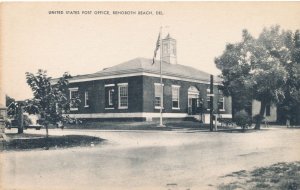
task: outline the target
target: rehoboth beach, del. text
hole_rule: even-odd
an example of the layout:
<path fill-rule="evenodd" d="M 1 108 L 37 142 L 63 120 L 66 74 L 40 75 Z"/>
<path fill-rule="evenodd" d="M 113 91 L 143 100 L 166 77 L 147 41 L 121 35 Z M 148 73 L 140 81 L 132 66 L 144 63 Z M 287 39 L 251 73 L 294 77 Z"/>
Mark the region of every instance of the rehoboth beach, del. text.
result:
<path fill-rule="evenodd" d="M 111 10 L 113 11 L 107 10 L 66 10 L 68 11 L 60 10 L 51 10 L 47 12 L 50 15 L 150 15 L 163 15 L 163 12 L 159 10 L 154 10 L 156 11 L 150 10 Z"/>

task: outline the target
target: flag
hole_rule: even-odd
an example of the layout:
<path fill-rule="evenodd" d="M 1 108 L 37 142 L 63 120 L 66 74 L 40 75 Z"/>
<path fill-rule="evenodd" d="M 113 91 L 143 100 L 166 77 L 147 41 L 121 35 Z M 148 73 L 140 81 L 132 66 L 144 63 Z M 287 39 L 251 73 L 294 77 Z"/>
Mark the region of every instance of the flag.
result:
<path fill-rule="evenodd" d="M 158 49 L 159 49 L 160 45 L 160 34 L 159 32 L 158 38 L 156 43 L 156 47 L 155 47 L 153 60 L 152 64 L 154 64 Z"/>

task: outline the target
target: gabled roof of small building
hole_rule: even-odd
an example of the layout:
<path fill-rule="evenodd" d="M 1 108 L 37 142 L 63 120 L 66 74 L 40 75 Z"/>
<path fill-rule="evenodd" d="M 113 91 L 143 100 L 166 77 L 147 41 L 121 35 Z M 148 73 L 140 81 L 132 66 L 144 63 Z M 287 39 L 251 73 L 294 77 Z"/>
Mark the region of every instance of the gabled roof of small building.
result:
<path fill-rule="evenodd" d="M 70 81 L 78 79 L 88 79 L 93 80 L 93 78 L 113 76 L 125 74 L 130 74 L 142 72 L 143 73 L 160 74 L 160 61 L 156 59 L 154 64 L 152 64 L 153 60 L 145 58 L 136 58 L 126 62 L 104 69 L 93 74 L 81 75 L 74 76 Z M 192 67 L 176 64 L 162 63 L 162 74 L 165 76 L 177 77 L 183 79 L 187 79 L 208 82 L 210 81 L 210 74 L 196 69 Z M 214 82 L 218 83 L 222 80 L 218 77 L 215 77 Z"/>

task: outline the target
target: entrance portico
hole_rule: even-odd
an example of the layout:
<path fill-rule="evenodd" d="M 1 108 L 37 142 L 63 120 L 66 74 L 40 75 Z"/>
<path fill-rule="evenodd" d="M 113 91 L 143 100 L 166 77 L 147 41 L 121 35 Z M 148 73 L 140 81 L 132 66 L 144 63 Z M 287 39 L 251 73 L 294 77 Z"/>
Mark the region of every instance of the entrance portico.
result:
<path fill-rule="evenodd" d="M 199 91 L 195 86 L 191 86 L 190 88 L 189 86 L 188 93 L 188 114 L 191 115 L 196 115 L 197 113 L 197 107 L 199 107 Z"/>

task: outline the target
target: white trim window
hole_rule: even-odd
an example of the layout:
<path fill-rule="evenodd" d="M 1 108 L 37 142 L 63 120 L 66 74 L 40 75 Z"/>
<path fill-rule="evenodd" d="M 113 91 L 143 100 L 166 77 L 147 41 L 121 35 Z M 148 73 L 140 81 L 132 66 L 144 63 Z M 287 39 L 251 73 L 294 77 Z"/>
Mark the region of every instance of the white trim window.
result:
<path fill-rule="evenodd" d="M 109 106 L 113 106 L 113 95 L 114 89 L 109 89 L 108 92 L 108 104 Z"/>
<path fill-rule="evenodd" d="M 225 98 L 221 90 L 219 88 L 218 93 L 219 97 L 218 102 L 218 110 L 221 111 L 225 111 Z"/>
<path fill-rule="evenodd" d="M 179 103 L 180 91 L 180 86 L 174 85 L 172 85 L 172 109 L 180 109 Z"/>
<path fill-rule="evenodd" d="M 207 102 L 207 110 L 210 111 L 210 96 L 207 96 L 206 100 Z M 207 95 L 210 94 L 210 89 L 209 88 L 205 91 L 207 91 Z"/>
<path fill-rule="evenodd" d="M 154 96 L 154 103 L 155 109 L 160 109 L 162 103 L 163 106 L 163 95 L 162 95 L 163 93 L 164 89 L 163 91 L 164 84 L 162 84 L 162 87 L 160 83 L 154 83 L 154 92 L 155 90 L 154 94 L 155 98 Z M 161 96 L 162 96 L 162 100 L 161 101 Z"/>
<path fill-rule="evenodd" d="M 114 96 L 115 88 L 115 84 L 105 84 L 105 109 L 114 109 Z"/>
<path fill-rule="evenodd" d="M 220 95 L 218 103 L 218 107 L 219 111 L 225 111 L 225 98 L 221 95 Z"/>
<path fill-rule="evenodd" d="M 85 106 L 83 107 L 89 107 L 89 96 L 88 91 L 85 91 Z"/>
<path fill-rule="evenodd" d="M 121 109 L 127 109 L 128 107 L 128 83 L 119 83 L 118 86 L 118 108 Z"/>
<path fill-rule="evenodd" d="M 79 93 L 78 88 L 69 88 L 70 94 L 70 109 L 71 111 L 75 111 L 78 110 L 78 105 L 76 105 L 76 100 L 79 99 Z"/>

